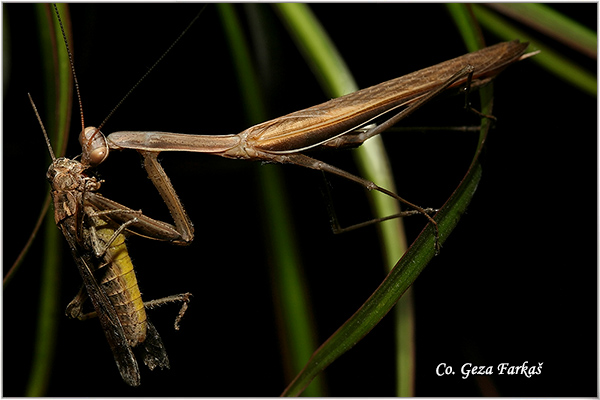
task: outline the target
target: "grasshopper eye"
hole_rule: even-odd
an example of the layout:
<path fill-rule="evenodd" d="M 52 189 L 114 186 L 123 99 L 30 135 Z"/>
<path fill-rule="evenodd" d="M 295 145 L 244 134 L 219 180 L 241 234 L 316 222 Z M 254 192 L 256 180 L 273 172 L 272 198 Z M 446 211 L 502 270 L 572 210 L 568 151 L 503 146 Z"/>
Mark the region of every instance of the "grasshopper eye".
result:
<path fill-rule="evenodd" d="M 82 147 L 82 163 L 87 166 L 95 167 L 104 161 L 108 155 L 109 151 L 105 136 L 103 135 L 101 131 L 94 127 L 87 127 L 79 134 L 79 140 Z"/>

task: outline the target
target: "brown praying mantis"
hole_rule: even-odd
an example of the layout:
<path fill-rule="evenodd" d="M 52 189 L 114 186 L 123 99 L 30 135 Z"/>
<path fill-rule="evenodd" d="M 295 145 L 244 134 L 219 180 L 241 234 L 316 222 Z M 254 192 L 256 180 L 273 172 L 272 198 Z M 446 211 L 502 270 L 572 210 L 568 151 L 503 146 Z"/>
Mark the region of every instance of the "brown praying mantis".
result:
<path fill-rule="evenodd" d="M 379 191 L 409 206 L 413 209 L 394 216 L 398 217 L 421 213 L 437 228 L 437 224 L 431 215 L 436 210 L 421 207 L 372 182 L 304 154 L 311 150 L 351 147 L 358 146 L 368 139 L 383 132 L 443 92 L 455 88 L 464 87 L 469 90 L 483 85 L 491 80 L 508 66 L 530 55 L 524 53 L 529 44 L 512 41 L 497 44 L 368 88 L 253 126 L 236 135 L 197 135 L 162 132 L 139 132 L 127 131 L 111 133 L 107 138 L 96 128 L 88 127 L 81 133 L 80 138 L 84 151 L 82 159 L 96 166 L 106 159 L 110 150 L 136 149 L 144 156 L 144 164 L 150 178 L 167 204 L 175 223 L 173 227 L 180 235 L 174 235 L 173 240 L 188 242 L 192 239 L 192 232 L 183 207 L 166 174 L 156 159 L 157 154 L 163 151 L 180 151 L 206 153 L 230 158 L 296 165 L 333 174 L 357 183 L 369 190 Z M 436 252 L 439 247 L 436 232 Z"/>

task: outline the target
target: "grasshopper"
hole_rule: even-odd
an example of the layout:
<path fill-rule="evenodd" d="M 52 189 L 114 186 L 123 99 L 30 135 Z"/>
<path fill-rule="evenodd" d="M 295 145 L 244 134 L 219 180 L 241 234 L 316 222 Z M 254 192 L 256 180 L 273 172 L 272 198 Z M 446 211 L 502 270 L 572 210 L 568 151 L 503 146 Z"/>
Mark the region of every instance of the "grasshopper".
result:
<path fill-rule="evenodd" d="M 44 129 L 41 124 L 53 161 L 47 172 L 47 178 L 51 184 L 56 223 L 67 241 L 85 286 L 67 307 L 67 316 L 84 320 L 95 315 L 99 318 L 122 378 L 130 386 L 140 385 L 140 372 L 131 348 L 140 346 L 145 364 L 152 370 L 156 367 L 169 368 L 169 360 L 160 336 L 146 315 L 146 308 L 179 300 L 184 303 L 175 323 L 176 330 L 192 294 L 186 293 L 157 300 L 145 304 L 142 300 L 132 263 L 125 244 L 124 231 L 152 238 L 177 242 L 182 237 L 168 224 L 146 217 L 139 211 L 132 210 L 98 194 L 102 182 L 86 172 L 91 166 L 73 159 L 55 157 Z M 86 298 L 90 299 L 95 309 L 95 313 L 83 314 L 82 307 Z"/>
<path fill-rule="evenodd" d="M 140 211 L 128 208 L 99 194 L 101 182 L 91 173 L 91 169 L 104 159 L 102 145 L 98 140 L 87 142 L 82 138 L 82 161 L 62 157 L 56 158 L 35 104 L 29 95 L 33 108 L 43 131 L 52 160 L 46 176 L 50 183 L 56 223 L 67 241 L 83 281 L 83 287 L 67 307 L 66 313 L 69 317 L 83 320 L 92 317 L 99 319 L 123 380 L 131 386 L 140 386 L 140 371 L 132 349 L 139 348 L 144 362 L 152 371 L 155 367 L 170 368 L 169 359 L 159 334 L 146 315 L 146 309 L 172 302 L 183 302 L 182 307 L 175 321 L 175 329 L 179 329 L 179 323 L 188 306 L 191 294 L 185 293 L 143 303 L 133 266 L 125 242 L 125 234 L 134 234 L 148 238 L 182 244 L 188 244 L 193 239 L 193 227 L 183 208 L 167 201 L 175 218 L 176 226 L 144 216 Z M 148 155 L 145 159 L 150 176 L 158 176 L 162 170 L 155 157 Z M 63 29 L 63 36 L 71 62 L 74 81 L 79 96 L 78 84 L 67 40 Z M 88 297 L 96 311 L 89 313 L 83 313 L 83 304 Z M 154 184 L 168 186 L 165 191 L 173 190 L 168 178 Z M 62 30 L 62 22 L 55 6 L 56 14 Z M 91 143 L 94 150 L 88 149 Z M 82 135 L 88 132 L 84 129 Z"/>

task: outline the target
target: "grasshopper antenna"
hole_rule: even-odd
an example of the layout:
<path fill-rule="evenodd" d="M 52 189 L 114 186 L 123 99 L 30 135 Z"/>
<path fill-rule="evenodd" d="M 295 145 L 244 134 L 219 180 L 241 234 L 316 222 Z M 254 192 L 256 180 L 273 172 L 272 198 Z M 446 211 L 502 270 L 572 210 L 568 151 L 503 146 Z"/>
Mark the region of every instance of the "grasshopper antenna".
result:
<path fill-rule="evenodd" d="M 85 129 L 83 107 L 78 82 L 76 75 L 72 54 L 69 47 L 68 42 L 60 15 L 56 4 L 53 4 L 55 11 L 59 24 L 67 52 L 68 55 L 77 95 L 80 112 L 81 123 L 82 127 L 82 131 Z"/>
<path fill-rule="evenodd" d="M 75 69 L 73 58 L 65 32 L 61 17 L 56 4 L 53 4 L 62 34 L 70 65 L 78 100 L 81 124 L 80 142 L 82 146 L 82 163 L 86 166 L 95 166 L 101 163 L 108 155 L 108 148 L 106 144 L 104 136 L 100 133 L 99 129 L 93 128 L 86 129 L 84 119 L 84 115 L 81 95 Z"/>
<path fill-rule="evenodd" d="M 28 92 L 28 96 L 31 103 L 36 116 L 39 123 L 43 132 L 45 139 L 47 145 L 53 162 L 57 160 L 55 155 L 48 136 L 40 116 L 33 100 L 30 94 Z"/>

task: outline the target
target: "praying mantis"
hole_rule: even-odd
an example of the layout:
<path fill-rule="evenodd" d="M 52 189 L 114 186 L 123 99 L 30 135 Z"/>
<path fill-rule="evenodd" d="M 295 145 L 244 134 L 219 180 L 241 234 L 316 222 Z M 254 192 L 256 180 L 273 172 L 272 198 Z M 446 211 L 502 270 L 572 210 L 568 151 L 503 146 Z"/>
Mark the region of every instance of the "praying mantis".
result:
<path fill-rule="evenodd" d="M 125 143 L 124 139 L 128 140 L 136 137 L 136 134 L 133 134 L 129 131 L 125 131 L 125 133 L 113 134 L 108 136 L 109 145 L 114 149 L 121 148 L 126 148 L 137 149 L 139 148 L 137 144 Z M 171 145 L 167 144 L 160 148 L 163 151 L 172 151 L 173 149 Z M 170 136 L 161 132 L 157 137 L 161 140 L 170 138 Z M 194 145 L 188 147 L 186 151 L 190 151 L 190 149 L 199 148 Z M 156 152 L 158 148 L 153 148 L 150 152 Z M 307 160 L 302 157 L 300 157 L 295 160 Z M 267 161 L 277 161 L 271 158 L 272 159 L 264 159 Z M 463 75 L 458 79 L 463 79 L 467 76 Z M 237 154 L 233 154 L 234 158 L 237 157 Z M 227 154 L 232 156 L 232 153 Z M 119 142 L 120 140 L 120 144 L 116 144 Z M 232 146 L 230 149 L 234 147 Z M 190 137 L 186 136 L 188 138 Z"/>
<path fill-rule="evenodd" d="M 256 125 L 236 135 L 190 135 L 162 132 L 134 132 L 128 131 L 111 133 L 105 141 L 103 134 L 94 127 L 88 127 L 79 140 L 88 143 L 83 159 L 94 159 L 93 164 L 99 164 L 105 160 L 110 149 L 134 149 L 143 153 L 145 159 L 154 159 L 161 151 L 180 151 L 206 153 L 229 158 L 288 164 L 292 164 L 333 174 L 355 182 L 370 190 L 377 190 L 406 204 L 425 216 L 435 225 L 435 221 L 428 214 L 434 210 L 426 210 L 369 181 L 303 154 L 307 151 L 328 148 L 354 147 L 381 133 L 445 91 L 463 85 L 472 88 L 488 82 L 509 65 L 522 59 L 528 44 L 515 41 L 498 44 L 350 94 L 345 96 Z M 184 226 L 183 209 L 164 172 L 156 161 L 146 164 L 149 175 L 163 196 L 178 226 L 184 235 L 189 236 L 189 228 Z M 378 125 L 371 125 L 374 120 L 391 115 Z"/>

